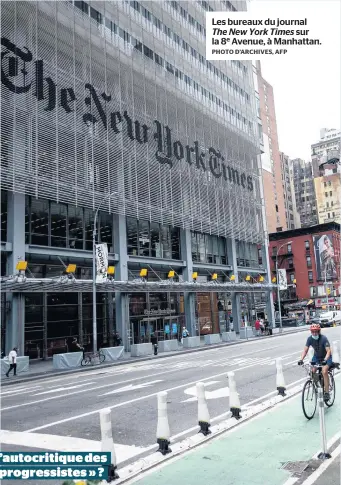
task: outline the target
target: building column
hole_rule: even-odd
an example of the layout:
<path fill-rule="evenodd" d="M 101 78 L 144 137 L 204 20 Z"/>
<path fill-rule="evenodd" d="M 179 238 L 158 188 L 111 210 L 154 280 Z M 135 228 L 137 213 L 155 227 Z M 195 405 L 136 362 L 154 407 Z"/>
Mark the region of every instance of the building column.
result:
<path fill-rule="evenodd" d="M 45 291 L 43 294 L 43 350 L 42 354 L 43 356 L 43 360 L 47 360 L 48 356 L 47 347 L 48 343 L 47 342 L 47 324 L 48 326 L 47 317 L 47 294 Z"/>
<path fill-rule="evenodd" d="M 127 247 L 126 224 L 126 220 L 125 216 L 119 215 L 114 215 L 114 251 L 119 254 L 119 261 L 116 265 L 115 270 L 115 279 L 119 281 L 128 281 L 128 260 Z M 129 295 L 121 292 L 115 292 L 115 305 L 116 327 L 116 331 L 118 331 L 126 351 L 129 349 L 129 336 L 130 332 L 129 311 Z"/>
<path fill-rule="evenodd" d="M 181 229 L 180 232 L 181 259 L 186 262 L 186 266 L 183 272 L 183 277 L 186 282 L 192 282 L 193 266 L 192 258 L 191 237 L 191 231 L 187 229 Z M 184 298 L 185 316 L 186 326 L 189 331 L 191 336 L 196 336 L 196 328 L 195 305 L 195 293 L 184 292 Z"/>
<path fill-rule="evenodd" d="M 113 299 L 114 293 L 109 292 L 111 293 L 107 293 L 107 298 L 109 317 L 108 315 L 109 330 L 108 328 L 109 336 L 109 347 L 113 346 L 113 341 L 114 321 L 114 308 Z"/>
<path fill-rule="evenodd" d="M 266 294 L 266 307 L 268 318 L 269 326 L 271 327 L 275 327 L 274 305 L 273 298 L 273 292 L 271 291 L 267 291 Z M 268 242 L 266 241 L 264 245 L 262 247 L 262 257 L 264 264 L 266 272 L 266 281 L 271 284 L 271 275 L 269 257 L 268 246 Z"/>
<path fill-rule="evenodd" d="M 7 231 L 7 238 L 8 242 L 12 243 L 12 250 L 7 259 L 7 275 L 12 275 L 16 274 L 16 265 L 19 260 L 25 260 L 25 195 L 23 194 L 8 192 L 8 208 Z M 16 293 L 7 294 L 7 301 L 10 301 L 11 309 L 7 316 L 6 323 L 6 342 L 5 346 L 7 354 L 13 347 L 18 346 L 18 355 L 24 355 L 25 347 L 24 349 L 25 313 L 25 301 L 24 294 Z"/>
<path fill-rule="evenodd" d="M 83 294 L 82 292 L 78 292 L 78 341 L 82 346 L 84 345 L 83 338 Z"/>
<path fill-rule="evenodd" d="M 238 283 L 238 273 L 237 258 L 236 243 L 234 239 L 227 238 L 227 247 L 228 261 L 232 268 L 232 272 L 235 276 L 235 282 Z M 232 303 L 232 307 L 233 327 L 235 332 L 239 335 L 240 329 L 241 319 L 240 296 L 238 293 L 234 292 L 231 299 Z"/>

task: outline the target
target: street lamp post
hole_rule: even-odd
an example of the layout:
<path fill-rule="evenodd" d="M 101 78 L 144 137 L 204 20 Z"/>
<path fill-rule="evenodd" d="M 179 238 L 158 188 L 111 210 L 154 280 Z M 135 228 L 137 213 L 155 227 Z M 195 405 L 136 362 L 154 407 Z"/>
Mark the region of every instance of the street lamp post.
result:
<path fill-rule="evenodd" d="M 280 327 L 280 334 L 282 331 L 282 319 L 280 301 L 280 293 L 278 273 L 278 257 L 280 249 L 286 245 L 288 245 L 292 243 L 292 241 L 290 241 L 283 244 L 278 248 L 276 256 L 276 269 L 277 289 L 277 297 L 279 313 Z"/>
<path fill-rule="evenodd" d="M 97 311 L 96 290 L 96 275 L 97 277 L 96 270 L 96 244 L 97 228 L 97 224 L 98 214 L 101 207 L 104 202 L 114 194 L 110 193 L 105 196 L 100 203 L 95 213 L 94 219 L 93 232 L 93 273 L 93 280 L 92 284 L 93 294 L 93 352 L 96 353 L 97 351 Z"/>

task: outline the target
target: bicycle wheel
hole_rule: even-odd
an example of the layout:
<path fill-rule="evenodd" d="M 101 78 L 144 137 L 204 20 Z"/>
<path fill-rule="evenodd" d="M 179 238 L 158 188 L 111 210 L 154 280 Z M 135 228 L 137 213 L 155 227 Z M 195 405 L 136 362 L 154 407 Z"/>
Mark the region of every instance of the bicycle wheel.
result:
<path fill-rule="evenodd" d="M 81 366 L 86 366 L 90 364 L 91 360 L 89 357 L 84 357 L 86 358 L 83 358 L 81 362 Z"/>
<path fill-rule="evenodd" d="M 102 363 L 105 361 L 105 354 L 101 352 L 99 352 L 99 362 Z"/>
<path fill-rule="evenodd" d="M 336 393 L 335 382 L 334 378 L 332 374 L 329 374 L 329 392 L 330 398 L 327 402 L 326 400 L 325 403 L 327 406 L 327 407 L 331 407 L 334 404 L 335 398 Z"/>
<path fill-rule="evenodd" d="M 303 412 L 306 418 L 309 420 L 313 418 L 316 410 L 317 404 L 317 395 L 316 390 L 312 381 L 312 380 L 308 379 L 304 385 L 302 392 L 302 406 Z"/>

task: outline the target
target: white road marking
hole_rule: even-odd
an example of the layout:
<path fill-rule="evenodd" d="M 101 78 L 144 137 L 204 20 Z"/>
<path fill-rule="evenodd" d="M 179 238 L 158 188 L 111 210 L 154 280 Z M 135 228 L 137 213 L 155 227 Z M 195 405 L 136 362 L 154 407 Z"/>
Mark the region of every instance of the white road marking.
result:
<path fill-rule="evenodd" d="M 86 383 L 78 384 L 79 385 L 74 385 L 70 387 L 62 387 L 51 389 L 47 391 L 39 392 L 35 394 L 32 395 L 35 396 L 36 396 L 48 394 L 63 391 L 70 390 L 82 387 L 84 387 L 84 385 L 92 384 L 96 384 L 96 382 L 95 381 L 89 382 L 87 381 Z"/>
<path fill-rule="evenodd" d="M 124 387 L 107 392 L 109 393 L 100 394 L 99 396 L 104 396 L 122 392 L 135 390 L 148 387 L 151 386 L 156 383 L 163 382 L 163 380 L 154 380 L 156 381 L 151 381 L 144 383 L 135 385 L 131 384 L 128 385 Z"/>
<path fill-rule="evenodd" d="M 119 403 L 92 411 L 71 417 L 67 418 L 37 427 L 26 431 L 32 432 L 58 425 L 67 422 L 71 421 L 99 413 L 103 409 L 107 408 L 112 409 L 121 407 L 137 402 L 148 399 L 157 395 L 161 391 L 157 391 L 157 392 Z M 170 392 L 187 386 L 197 384 L 198 380 L 163 390 L 169 392 Z M 225 372 L 210 376 L 206 378 L 200 379 L 202 383 L 213 378 L 216 378 L 222 376 L 226 376 L 226 370 Z M 251 367 L 255 365 L 254 364 L 244 367 L 235 369 L 234 372 L 238 372 Z M 13 408 L 3 408 L 6 409 L 14 409 Z M 31 402 L 27 404 L 32 404 Z M 14 407 L 21 406 L 19 405 Z"/>
<path fill-rule="evenodd" d="M 46 434 L 22 432 L 15 432 L 2 430 L 0 433 L 0 442 L 3 444 L 20 446 L 46 450 L 50 450 L 62 452 L 78 452 L 101 451 L 101 441 L 90 440 L 65 436 Z M 119 463 L 131 458 L 144 452 L 145 448 L 118 444 L 115 441 L 115 450 L 117 457 Z"/>
<path fill-rule="evenodd" d="M 320 476 L 321 476 L 340 454 L 341 450 L 341 445 L 339 445 L 331 454 L 331 458 L 326 460 L 300 485 L 313 485 Z"/>
<path fill-rule="evenodd" d="M 41 388 L 41 386 L 33 386 L 31 387 L 27 387 L 18 389 L 18 388 L 5 391 L 1 390 L 1 398 L 7 397 L 11 397 L 19 394 L 24 391 L 26 395 L 27 391 L 33 391 L 37 390 Z"/>
<path fill-rule="evenodd" d="M 187 402 L 197 401 L 196 385 L 192 387 L 190 387 L 184 390 L 184 393 L 193 397 L 183 401 L 181 401 L 182 403 Z M 210 381 L 204 383 L 205 388 L 218 383 L 221 381 Z M 206 393 L 206 398 L 207 396 L 207 391 Z"/>
<path fill-rule="evenodd" d="M 59 399 L 63 397 L 82 393 L 105 388 L 121 384 L 125 384 L 128 382 L 132 382 L 137 380 L 146 379 L 166 374 L 173 373 L 174 369 L 173 368 L 165 371 L 152 374 L 146 376 L 142 376 L 118 382 L 112 382 L 112 383 L 94 387 L 88 389 L 80 390 L 73 392 L 50 397 L 43 399 L 34 401 L 30 401 L 23 403 L 18 404 L 9 406 L 1 409 L 2 412 L 7 410 L 11 410 L 16 408 L 33 405 L 34 404 L 38 404 L 41 402 L 45 402 L 51 400 Z M 200 365 L 201 369 L 202 368 L 212 365 L 209 363 L 205 363 Z M 198 367 L 199 362 L 195 362 L 193 367 Z M 263 350 L 257 350 L 252 353 L 256 353 L 263 352 Z M 227 366 L 230 364 L 226 364 L 226 368 Z M 222 373 L 218 375 L 223 375 Z"/>

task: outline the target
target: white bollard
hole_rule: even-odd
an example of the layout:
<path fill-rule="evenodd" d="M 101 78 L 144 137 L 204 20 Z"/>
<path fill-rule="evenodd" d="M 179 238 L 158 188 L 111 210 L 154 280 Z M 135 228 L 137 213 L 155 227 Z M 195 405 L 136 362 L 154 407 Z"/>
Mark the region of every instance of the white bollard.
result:
<path fill-rule="evenodd" d="M 340 358 L 338 348 L 338 341 L 334 341 L 332 347 L 332 361 L 337 369 L 338 368 L 340 367 Z"/>
<path fill-rule="evenodd" d="M 284 397 L 286 395 L 285 393 L 286 387 L 283 373 L 282 362 L 282 358 L 277 358 L 276 361 L 276 367 L 277 371 L 276 380 L 276 385 L 278 392 L 278 394 Z"/>
<path fill-rule="evenodd" d="M 210 422 L 210 417 L 206 399 L 205 392 L 205 388 L 204 383 L 200 382 L 196 384 L 196 388 L 198 403 L 198 420 L 200 428 L 199 432 L 206 436 L 212 432 L 209 429 L 211 425 Z"/>
<path fill-rule="evenodd" d="M 328 452 L 327 446 L 326 429 L 325 425 L 324 402 L 323 389 L 320 385 L 318 388 L 318 401 L 319 411 L 320 423 L 320 427 L 322 442 L 322 451 L 318 456 L 318 458 L 323 460 L 331 458 L 331 456 Z"/>
<path fill-rule="evenodd" d="M 230 410 L 232 414 L 232 417 L 234 417 L 237 419 L 241 419 L 240 412 L 241 409 L 239 397 L 236 387 L 236 383 L 234 379 L 234 372 L 230 372 L 228 373 L 229 385 L 229 389 L 230 395 L 229 399 L 230 403 Z"/>
<path fill-rule="evenodd" d="M 172 451 L 168 446 L 170 443 L 170 431 L 167 412 L 167 391 L 163 391 L 157 394 L 158 406 L 158 419 L 156 436 L 159 447 L 158 451 L 165 455 Z"/>
<path fill-rule="evenodd" d="M 111 410 L 108 408 L 100 411 L 100 417 L 101 439 L 101 451 L 111 453 L 111 463 L 109 466 L 108 477 L 108 481 L 114 480 L 120 477 L 116 472 L 117 466 L 117 462 L 115 450 L 112 433 Z"/>

